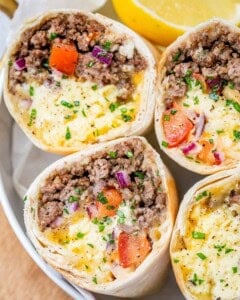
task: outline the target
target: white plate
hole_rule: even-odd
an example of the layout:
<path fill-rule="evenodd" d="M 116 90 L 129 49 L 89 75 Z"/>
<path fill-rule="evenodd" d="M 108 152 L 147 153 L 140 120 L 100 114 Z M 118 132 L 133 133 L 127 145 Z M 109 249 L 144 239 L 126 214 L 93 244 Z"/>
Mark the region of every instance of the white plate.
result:
<path fill-rule="evenodd" d="M 74 299 L 94 299 L 93 295 L 80 289 L 78 290 L 68 282 L 57 272 L 47 265 L 39 256 L 30 242 L 26 235 L 23 217 L 23 202 L 17 194 L 14 188 L 13 175 L 13 168 L 11 156 L 14 145 L 12 142 L 12 135 L 17 129 L 14 125 L 12 120 L 5 107 L 3 101 L 0 106 L 0 139 L 1 143 L 0 150 L 0 197 L 4 211 L 15 233 L 25 249 L 41 269 L 61 288 Z M 179 193 L 179 199 L 182 199 L 184 194 L 194 183 L 202 178 L 202 177 L 185 170 L 169 159 L 165 154 L 160 151 L 153 131 L 146 137 L 159 152 L 165 163 L 169 168 L 173 175 L 176 181 Z M 184 299 L 179 290 L 175 281 L 172 271 L 170 271 L 165 285 L 158 294 L 143 298 L 149 300 L 165 299 L 172 300 L 180 300 Z M 36 158 L 40 162 L 38 166 L 34 171 L 37 175 L 48 163 L 56 160 L 57 156 L 49 155 L 34 147 L 31 150 L 31 155 Z M 115 14 L 110 3 L 100 10 L 105 15 L 116 18 Z M 94 295 L 98 299 L 104 299 L 108 300 L 117 298 L 100 295 Z M 26 173 L 28 168 L 32 168 L 26 163 Z M 27 144 L 28 140 L 23 138 L 23 142 Z M 0 91 L 1 89 L 1 79 L 0 81 Z M 34 178 L 30 178 L 32 182 Z"/>

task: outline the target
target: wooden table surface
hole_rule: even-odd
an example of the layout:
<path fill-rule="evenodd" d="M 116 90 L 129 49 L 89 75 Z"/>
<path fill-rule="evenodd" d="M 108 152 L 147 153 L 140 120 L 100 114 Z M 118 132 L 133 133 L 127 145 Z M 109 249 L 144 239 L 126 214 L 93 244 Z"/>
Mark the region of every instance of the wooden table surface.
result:
<path fill-rule="evenodd" d="M 0 243 L 0 299 L 3 300 L 53 300 L 70 300 L 71 298 L 67 295 L 45 275 L 28 255 L 23 248 L 12 230 L 3 212 L 1 205 L 0 206 L 0 230 L 1 234 Z"/>

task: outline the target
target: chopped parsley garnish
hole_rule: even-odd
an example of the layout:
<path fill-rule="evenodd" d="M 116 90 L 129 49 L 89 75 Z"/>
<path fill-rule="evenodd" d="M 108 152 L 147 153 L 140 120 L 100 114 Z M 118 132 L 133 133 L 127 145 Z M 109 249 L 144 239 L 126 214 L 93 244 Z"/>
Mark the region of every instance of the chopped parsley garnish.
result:
<path fill-rule="evenodd" d="M 63 209 L 66 214 L 69 214 L 69 212 L 67 208 L 65 208 Z"/>
<path fill-rule="evenodd" d="M 92 280 L 96 285 L 98 283 L 97 280 L 96 276 L 95 275 L 92 279 Z"/>
<path fill-rule="evenodd" d="M 99 224 L 98 228 L 99 230 L 99 232 L 103 232 L 105 228 L 106 227 L 102 224 Z"/>
<path fill-rule="evenodd" d="M 125 108 L 121 108 L 121 116 L 124 122 L 128 122 L 132 120 L 132 116 L 127 113 L 127 109 Z"/>
<path fill-rule="evenodd" d="M 173 259 L 174 264 L 175 263 L 177 263 L 181 260 L 177 259 Z"/>
<path fill-rule="evenodd" d="M 49 37 L 50 40 L 55 40 L 53 39 L 57 38 L 58 34 L 56 33 L 51 33 Z"/>
<path fill-rule="evenodd" d="M 226 101 L 226 106 L 231 106 L 238 112 L 240 112 L 240 104 L 238 102 L 228 99 Z"/>
<path fill-rule="evenodd" d="M 43 66 L 48 69 L 49 68 L 49 64 L 48 60 L 47 60 L 43 62 Z M 62 78 L 63 78 L 63 77 L 62 76 Z"/>
<path fill-rule="evenodd" d="M 26 125 L 31 126 L 32 126 L 33 122 L 36 118 L 37 114 L 37 110 L 36 109 L 32 109 L 30 115 L 29 123 Z"/>
<path fill-rule="evenodd" d="M 94 90 L 94 91 L 98 89 L 98 85 L 97 84 L 93 84 L 95 85 L 92 85 L 92 90 Z"/>
<path fill-rule="evenodd" d="M 143 180 L 145 176 L 143 172 L 139 171 L 135 171 L 137 172 L 134 172 L 134 176 L 139 178 L 139 179 Z"/>
<path fill-rule="evenodd" d="M 225 250 L 225 254 L 227 254 L 233 251 L 234 251 L 234 249 L 228 248 L 226 249 Z"/>
<path fill-rule="evenodd" d="M 59 81 L 57 81 L 56 84 L 57 87 L 61 87 L 61 82 Z"/>
<path fill-rule="evenodd" d="M 220 255 L 219 252 L 223 252 L 222 251 L 226 246 L 226 244 L 222 245 L 214 245 L 214 248 L 217 249 L 218 253 L 218 255 Z"/>
<path fill-rule="evenodd" d="M 166 141 L 162 141 L 161 145 L 164 147 L 168 147 L 168 143 Z"/>
<path fill-rule="evenodd" d="M 199 100 L 198 96 L 195 96 L 193 99 L 194 105 L 195 105 L 199 104 Z"/>
<path fill-rule="evenodd" d="M 61 100 L 60 104 L 61 102 L 61 106 L 62 105 L 70 109 L 71 107 L 72 109 L 74 105 L 64 100 Z"/>
<path fill-rule="evenodd" d="M 193 79 L 191 78 L 192 72 L 191 70 L 188 70 L 183 78 L 184 82 L 187 84 L 188 88 L 188 89 L 192 89 L 192 87 Z"/>
<path fill-rule="evenodd" d="M 205 233 L 194 231 L 192 233 L 192 238 L 197 239 L 205 239 Z"/>
<path fill-rule="evenodd" d="M 239 140 L 240 140 L 240 131 L 235 130 L 233 131 L 234 141 Z"/>
<path fill-rule="evenodd" d="M 115 151 L 111 151 L 107 154 L 111 157 L 109 158 L 115 159 L 117 156 L 117 152 Z"/>
<path fill-rule="evenodd" d="M 170 113 L 173 115 L 175 115 L 177 112 L 177 110 L 175 109 L 171 109 Z"/>
<path fill-rule="evenodd" d="M 91 68 L 92 67 L 94 66 L 95 62 L 94 61 L 90 61 L 87 63 L 87 67 Z"/>
<path fill-rule="evenodd" d="M 236 267 L 232 267 L 232 271 L 234 274 L 238 272 L 238 268 Z"/>
<path fill-rule="evenodd" d="M 229 82 L 229 87 L 230 89 L 234 89 L 235 88 L 235 84 L 233 82 Z"/>
<path fill-rule="evenodd" d="M 83 111 L 81 111 L 83 116 L 86 117 L 87 117 L 86 113 L 84 109 L 81 110 Z"/>
<path fill-rule="evenodd" d="M 213 91 L 209 94 L 209 98 L 215 101 L 215 102 L 219 100 L 219 95 L 214 91 Z"/>
<path fill-rule="evenodd" d="M 209 195 L 208 190 L 207 192 L 206 190 L 202 192 L 196 196 L 195 200 L 198 201 L 205 197 L 207 197 Z"/>
<path fill-rule="evenodd" d="M 10 59 L 8 62 L 8 66 L 10 67 L 14 64 L 13 63 Z"/>
<path fill-rule="evenodd" d="M 178 61 L 182 53 L 181 49 L 180 51 L 179 49 L 178 52 L 173 56 L 173 60 L 174 62 Z"/>
<path fill-rule="evenodd" d="M 23 199 L 24 202 L 26 202 L 27 198 L 26 194 Z"/>
<path fill-rule="evenodd" d="M 196 273 L 195 272 L 192 280 L 189 280 L 194 284 L 192 285 L 198 286 L 196 285 L 200 285 L 205 281 L 203 279 L 199 279 Z"/>
<path fill-rule="evenodd" d="M 119 223 L 117 224 L 121 224 L 125 223 L 125 220 L 126 218 L 123 212 L 119 210 L 118 209 L 117 214 L 119 218 L 117 222 Z"/>
<path fill-rule="evenodd" d="M 164 121 L 170 121 L 170 115 L 164 115 Z"/>
<path fill-rule="evenodd" d="M 34 87 L 30 85 L 29 90 L 29 94 L 30 96 L 34 96 Z"/>
<path fill-rule="evenodd" d="M 216 131 L 218 135 L 224 133 L 224 130 L 218 130 Z"/>
<path fill-rule="evenodd" d="M 113 112 L 121 105 L 117 102 L 113 103 L 112 102 L 109 106 L 109 110 L 112 112 Z"/>
<path fill-rule="evenodd" d="M 94 245 L 90 243 L 87 244 L 87 245 L 92 248 L 94 248 Z"/>
<path fill-rule="evenodd" d="M 211 138 L 210 140 L 209 138 L 209 143 L 212 144 L 214 144 L 214 140 Z"/>
<path fill-rule="evenodd" d="M 207 258 L 204 254 L 200 252 L 201 253 L 197 253 L 197 255 L 200 259 L 205 260 Z"/>
<path fill-rule="evenodd" d="M 107 198 L 105 197 L 103 192 L 99 192 L 101 193 L 98 193 L 97 200 L 103 204 L 107 204 L 108 202 Z"/>
<path fill-rule="evenodd" d="M 75 188 L 74 190 L 77 195 L 82 195 L 84 191 L 84 190 L 79 188 Z"/>
<path fill-rule="evenodd" d="M 73 202 L 79 201 L 79 197 L 77 196 L 72 195 L 68 198 L 68 202 L 72 203 Z"/>
<path fill-rule="evenodd" d="M 106 208 L 108 210 L 114 210 L 115 208 L 115 206 L 111 205 L 107 205 Z"/>
<path fill-rule="evenodd" d="M 80 232 L 77 233 L 77 238 L 80 239 L 81 239 L 86 235 L 84 233 Z"/>
<path fill-rule="evenodd" d="M 64 116 L 64 119 L 68 120 L 71 119 L 71 115 L 68 115 Z"/>
<path fill-rule="evenodd" d="M 133 153 L 131 151 L 127 151 L 126 155 L 127 155 L 128 158 L 132 158 L 133 157 Z"/>
<path fill-rule="evenodd" d="M 80 106 L 80 101 L 74 101 L 73 103 L 75 104 L 73 105 L 77 107 Z"/>
<path fill-rule="evenodd" d="M 69 77 L 67 75 L 63 74 L 62 77 L 62 79 L 67 79 Z"/>
<path fill-rule="evenodd" d="M 103 45 L 103 47 L 106 51 L 110 51 L 110 50 L 112 43 L 110 41 L 106 41 Z"/>
<path fill-rule="evenodd" d="M 67 127 L 65 137 L 66 141 L 67 140 L 71 139 L 71 133 L 69 127 Z"/>
<path fill-rule="evenodd" d="M 106 257 L 103 257 L 103 262 L 106 263 L 107 261 Z"/>
<path fill-rule="evenodd" d="M 191 106 L 190 105 L 184 102 L 183 105 L 183 106 L 187 107 Z"/>

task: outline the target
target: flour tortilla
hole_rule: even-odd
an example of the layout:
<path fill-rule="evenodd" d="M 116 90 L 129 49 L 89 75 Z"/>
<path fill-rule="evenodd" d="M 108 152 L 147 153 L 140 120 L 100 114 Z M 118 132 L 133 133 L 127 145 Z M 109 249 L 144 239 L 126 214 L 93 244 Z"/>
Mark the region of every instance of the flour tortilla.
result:
<path fill-rule="evenodd" d="M 193 160 L 190 160 L 185 157 L 181 150 L 176 147 L 172 148 L 167 148 L 162 145 L 162 141 L 165 140 L 164 135 L 162 123 L 162 113 L 166 110 L 164 101 L 163 96 L 163 86 L 160 84 L 163 80 L 166 73 L 166 69 L 165 65 L 168 57 L 172 54 L 174 50 L 178 49 L 181 47 L 187 47 L 191 48 L 191 42 L 197 34 L 203 31 L 208 31 L 208 29 L 213 29 L 219 26 L 223 26 L 229 28 L 231 32 L 235 32 L 239 34 L 240 38 L 240 29 L 232 24 L 228 22 L 221 19 L 214 18 L 214 19 L 196 26 L 194 29 L 186 33 L 180 37 L 164 51 L 162 55 L 158 65 L 158 85 L 159 95 L 157 99 L 155 113 L 155 132 L 160 146 L 163 151 L 172 159 L 180 165 L 185 168 L 193 172 L 204 175 L 213 174 L 217 172 L 235 167 L 238 162 L 234 161 L 230 163 L 226 164 L 223 163 L 219 165 L 209 166 L 205 164 L 201 163 L 197 163 Z"/>
<path fill-rule="evenodd" d="M 129 122 L 127 127 L 124 128 L 120 126 L 116 131 L 105 134 L 99 137 L 98 142 L 103 142 L 121 137 L 133 135 L 141 135 L 147 132 L 152 126 L 156 95 L 156 83 L 157 79 L 156 62 L 160 55 L 158 51 L 148 42 L 145 41 L 134 32 L 125 26 L 113 20 L 99 14 L 87 13 L 82 11 L 66 9 L 67 10 L 55 10 L 45 13 L 26 22 L 22 26 L 20 30 L 17 34 L 5 57 L 4 72 L 4 97 L 7 108 L 12 116 L 24 132 L 28 137 L 36 146 L 45 151 L 64 155 L 79 151 L 89 146 L 89 144 L 82 143 L 80 146 L 63 147 L 65 146 L 49 146 L 41 139 L 32 134 L 31 129 L 22 118 L 17 105 L 19 99 L 10 92 L 8 87 L 9 79 L 9 71 L 8 62 L 12 54 L 14 54 L 18 49 L 23 35 L 25 31 L 31 28 L 38 28 L 48 20 L 53 17 L 57 16 L 61 13 L 69 14 L 80 13 L 86 16 L 90 19 L 95 20 L 102 24 L 114 33 L 116 37 L 125 35 L 128 39 L 132 39 L 138 52 L 146 59 L 148 66 L 144 73 L 144 81 L 142 85 L 141 98 L 141 102 L 139 112 L 134 122 Z"/>
<path fill-rule="evenodd" d="M 123 279 L 117 279 L 112 282 L 104 284 L 93 284 L 92 277 L 87 278 L 85 273 L 79 271 L 71 267 L 65 259 L 63 254 L 64 250 L 59 246 L 52 245 L 44 236 L 38 225 L 38 218 L 37 213 L 32 213 L 38 211 L 38 205 L 39 189 L 44 183 L 49 174 L 55 170 L 60 169 L 69 164 L 76 161 L 84 163 L 84 160 L 100 151 L 109 151 L 112 146 L 121 142 L 130 140 L 132 137 L 129 137 L 89 147 L 88 149 L 61 159 L 56 162 L 43 171 L 35 180 L 30 187 L 26 194 L 27 198 L 25 205 L 24 215 L 25 223 L 28 235 L 39 254 L 43 257 L 45 261 L 58 271 L 67 279 L 79 286 L 93 292 L 122 297 L 139 297 L 154 292 L 159 289 L 163 283 L 168 271 L 169 261 L 169 244 L 176 214 L 178 205 L 177 195 L 174 180 L 167 169 L 164 165 L 159 155 L 148 143 L 145 138 L 139 137 L 134 137 L 141 139 L 146 146 L 152 153 L 151 159 L 155 162 L 158 167 L 164 189 L 167 195 L 167 204 L 166 219 L 163 223 L 163 234 L 160 240 L 155 243 L 152 251 L 138 268 L 130 275 Z"/>

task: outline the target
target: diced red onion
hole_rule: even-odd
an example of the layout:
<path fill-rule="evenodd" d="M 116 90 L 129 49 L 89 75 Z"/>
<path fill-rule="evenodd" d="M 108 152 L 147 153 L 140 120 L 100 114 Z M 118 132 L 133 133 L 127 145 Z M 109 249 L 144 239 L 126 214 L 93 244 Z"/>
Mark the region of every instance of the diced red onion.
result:
<path fill-rule="evenodd" d="M 197 113 L 193 110 L 187 109 L 185 110 L 184 111 L 184 112 L 190 120 L 194 123 L 195 123 L 198 117 Z"/>
<path fill-rule="evenodd" d="M 32 100 L 30 99 L 24 99 L 19 101 L 21 102 L 19 103 L 20 107 L 26 110 L 27 110 L 31 107 L 32 103 Z"/>
<path fill-rule="evenodd" d="M 192 142 L 190 142 L 190 143 L 186 145 L 181 149 L 184 155 L 188 155 L 190 152 L 196 148 L 196 143 Z"/>
<path fill-rule="evenodd" d="M 116 172 L 116 175 L 115 175 L 117 179 L 120 186 L 120 187 L 125 188 L 123 187 L 127 187 L 131 184 L 131 180 L 130 177 L 126 171 L 124 170 Z"/>
<path fill-rule="evenodd" d="M 26 67 L 26 63 L 24 58 L 20 58 L 15 61 L 14 66 L 16 70 L 21 71 L 25 69 Z"/>
<path fill-rule="evenodd" d="M 206 120 L 205 115 L 204 113 L 201 113 L 198 119 L 198 120 L 195 125 L 196 127 L 195 136 L 195 140 L 198 141 L 201 136 L 204 129 Z"/>
<path fill-rule="evenodd" d="M 71 214 L 75 212 L 76 212 L 79 207 L 79 205 L 77 201 L 76 202 L 68 203 L 67 202 L 66 207 L 69 213 Z"/>
<path fill-rule="evenodd" d="M 98 210 L 97 211 L 97 206 L 93 203 L 89 205 L 89 207 L 88 205 L 86 209 L 89 217 L 90 219 L 94 218 L 97 214 Z"/>
<path fill-rule="evenodd" d="M 54 227 L 59 227 L 63 222 L 63 217 L 58 216 L 51 224 L 51 227 L 56 228 Z"/>
<path fill-rule="evenodd" d="M 101 180 L 99 181 L 94 185 L 93 190 L 93 194 L 96 198 L 97 196 L 104 188 L 106 183 L 103 181 Z"/>
<path fill-rule="evenodd" d="M 109 53 L 105 50 L 99 46 L 94 46 L 93 50 L 92 51 L 92 55 L 98 59 L 101 63 L 106 63 L 104 64 L 110 65 L 112 61 L 113 55 L 112 53 Z"/>
<path fill-rule="evenodd" d="M 215 159 L 215 164 L 219 165 L 223 162 L 225 157 L 224 158 L 224 153 L 223 152 L 215 151 L 213 152 Z"/>

